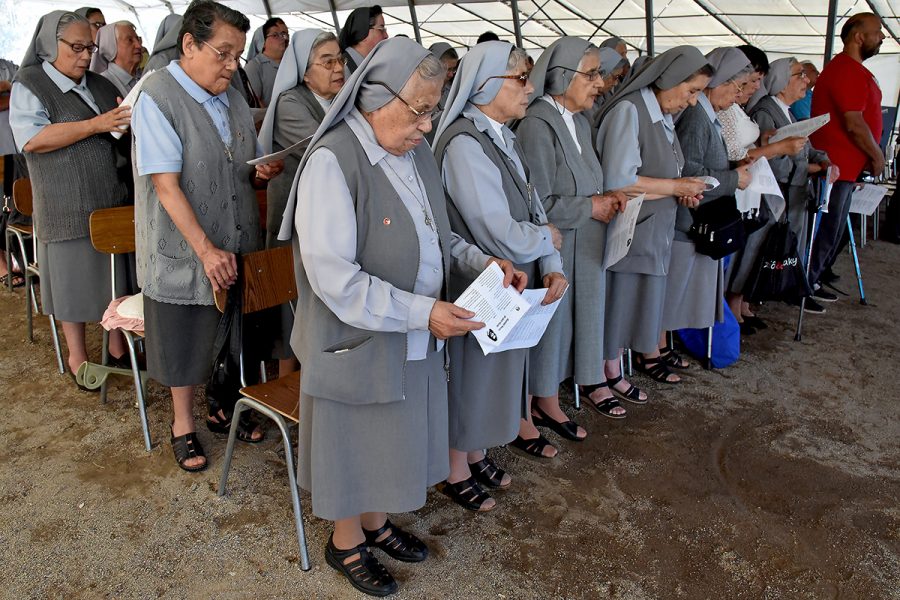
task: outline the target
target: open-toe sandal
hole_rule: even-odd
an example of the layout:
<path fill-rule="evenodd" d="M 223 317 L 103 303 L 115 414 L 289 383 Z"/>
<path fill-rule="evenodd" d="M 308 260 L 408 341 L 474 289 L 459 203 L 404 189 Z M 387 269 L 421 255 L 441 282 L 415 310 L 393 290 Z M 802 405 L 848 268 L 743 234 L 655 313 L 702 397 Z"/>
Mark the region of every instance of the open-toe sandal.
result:
<path fill-rule="evenodd" d="M 614 378 L 608 378 L 607 383 L 611 392 L 621 399 L 635 404 L 642 405 L 648 403 L 648 399 L 646 396 L 642 398 L 640 389 L 630 384 L 627 390 L 621 391 L 614 386 L 623 381 L 623 376 L 620 375 Z"/>
<path fill-rule="evenodd" d="M 522 451 L 531 456 L 543 459 L 550 459 L 556 456 L 547 456 L 542 453 L 545 447 L 553 445 L 543 435 L 539 434 L 538 438 L 526 439 L 518 436 L 511 442 L 507 445 Z"/>
<path fill-rule="evenodd" d="M 208 461 L 199 440 L 195 432 L 191 432 L 181 436 L 171 436 L 171 443 L 177 464 L 182 469 L 189 472 L 196 472 L 205 470 L 208 465 Z M 200 457 L 204 458 L 204 462 L 200 465 L 190 467 L 185 465 L 186 461 Z"/>
<path fill-rule="evenodd" d="M 685 359 L 670 346 L 666 346 L 660 350 L 660 357 L 668 367 L 683 370 L 690 368 L 690 362 Z"/>
<path fill-rule="evenodd" d="M 496 489 L 503 489 L 508 487 L 511 483 L 503 484 L 503 478 L 506 472 L 501 468 L 489 457 L 485 455 L 483 459 L 475 463 L 469 463 L 470 471 L 477 482 L 489 488 Z"/>
<path fill-rule="evenodd" d="M 638 371 L 647 375 L 654 380 L 658 382 L 673 385 L 680 383 L 680 380 L 676 381 L 669 380 L 673 375 L 666 362 L 660 357 L 649 359 L 639 354 L 634 357 L 634 368 Z"/>
<path fill-rule="evenodd" d="M 383 597 L 395 593 L 399 587 L 393 577 L 371 552 L 365 543 L 348 550 L 337 549 L 331 536 L 325 548 L 325 557 L 327 564 L 343 575 L 356 590 L 372 596 Z M 346 559 L 358 554 L 358 558 L 345 564 Z"/>
<path fill-rule="evenodd" d="M 0 276 L 0 286 L 4 287 L 9 286 L 9 278 L 12 277 L 12 287 L 13 289 L 21 287 L 25 285 L 25 279 L 24 275 L 18 272 L 13 272 L 13 273 Z"/>
<path fill-rule="evenodd" d="M 487 512 L 493 509 L 497 505 L 495 504 L 484 509 L 484 505 L 491 497 L 478 483 L 473 476 L 469 478 L 456 483 L 443 482 L 437 486 L 439 491 L 461 506 L 469 510 L 480 512 Z"/>
<path fill-rule="evenodd" d="M 579 394 L 585 400 L 602 415 L 612 419 L 624 419 L 627 415 L 627 411 L 622 407 L 617 398 L 611 397 L 596 401 L 589 395 L 598 389 L 609 387 L 608 382 L 605 381 L 598 384 L 579 386 Z M 618 408 L 622 408 L 623 412 L 619 414 L 611 412 Z"/>
<path fill-rule="evenodd" d="M 568 420 L 564 422 L 558 422 L 548 415 L 536 405 L 532 405 L 532 420 L 535 426 L 548 428 L 555 433 L 568 440 L 580 442 L 586 438 L 579 438 L 577 434 L 578 428 L 578 424 L 572 420 Z"/>
<path fill-rule="evenodd" d="M 259 426 L 251 416 L 245 411 L 240 418 L 236 435 L 238 440 L 247 443 L 255 444 L 262 442 L 265 438 L 265 432 L 260 428 L 260 438 L 254 438 L 253 434 Z M 207 416 L 206 422 L 207 428 L 213 433 L 229 435 L 230 430 L 233 419 L 230 417 L 224 420 L 216 414 Z"/>
<path fill-rule="evenodd" d="M 367 543 L 370 547 L 375 547 L 380 549 L 393 559 L 405 562 L 420 562 L 425 560 L 429 555 L 428 547 L 416 536 L 403 530 L 392 523 L 387 519 L 384 525 L 379 529 L 372 531 L 362 528 Z M 383 540 L 378 539 L 389 531 Z"/>

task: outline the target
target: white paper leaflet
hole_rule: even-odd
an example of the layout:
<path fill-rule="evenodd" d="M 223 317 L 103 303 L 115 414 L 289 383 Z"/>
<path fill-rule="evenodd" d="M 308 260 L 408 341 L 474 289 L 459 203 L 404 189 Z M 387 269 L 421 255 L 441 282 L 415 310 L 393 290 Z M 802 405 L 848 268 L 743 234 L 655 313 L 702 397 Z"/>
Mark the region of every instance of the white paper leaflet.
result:
<path fill-rule="evenodd" d="M 790 137 L 808 137 L 813 133 L 825 125 L 830 121 L 830 114 L 826 113 L 820 116 L 790 124 L 780 128 L 769 138 L 768 143 L 771 144 Z"/>
<path fill-rule="evenodd" d="M 607 238 L 604 268 L 607 268 L 617 263 L 626 256 L 633 239 L 636 224 L 641 207 L 646 194 L 642 194 L 627 201 L 625 212 L 615 216 L 609 225 L 607 232 Z"/>
<path fill-rule="evenodd" d="M 870 216 L 877 210 L 883 198 L 888 190 L 880 185 L 870 184 L 863 184 L 861 187 L 853 191 L 851 197 L 851 201 L 850 212 Z"/>

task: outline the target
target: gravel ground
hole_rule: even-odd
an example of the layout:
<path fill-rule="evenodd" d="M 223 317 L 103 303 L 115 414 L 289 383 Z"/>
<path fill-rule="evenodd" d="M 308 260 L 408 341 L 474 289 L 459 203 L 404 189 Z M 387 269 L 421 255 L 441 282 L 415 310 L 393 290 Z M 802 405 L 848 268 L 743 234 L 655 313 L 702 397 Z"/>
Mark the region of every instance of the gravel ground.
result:
<path fill-rule="evenodd" d="M 846 599 L 900 599 L 900 387 L 896 374 L 900 289 L 896 273 L 900 247 L 877 242 L 861 251 L 871 306 L 860 306 L 853 295 L 829 306 L 827 315 L 807 317 L 803 342 L 792 341 L 796 311 L 780 304 L 763 307 L 769 329 L 747 339 L 739 363 L 722 371 L 689 370 L 682 385 L 664 388 L 637 375 L 633 380 L 651 393 L 650 405 L 631 408 L 626 422 L 610 422 L 589 409 L 570 412 L 590 433 L 580 445 L 555 439 L 562 451 L 557 460 L 540 461 L 500 448 L 493 455 L 515 478 L 511 490 L 497 494 L 498 508 L 486 516 L 466 513 L 435 492 L 421 511 L 391 518 L 421 535 L 432 548 L 432 558 L 419 566 L 386 561 L 402 586 L 397 598 Z M 105 405 L 55 372 L 47 320 L 38 320 L 34 345 L 26 340 L 21 289 L 14 295 L 0 290 L 0 311 L 8 315 L 0 361 L 0 388 L 5 410 L 0 432 L 0 594 L 8 598 L 361 598 L 324 563 L 323 549 L 330 527 L 306 512 L 312 571 L 300 571 L 282 447 L 274 429 L 260 446 L 238 445 L 227 497 L 216 496 L 225 440 L 202 429 L 199 433 L 213 466 L 201 475 L 186 474 L 176 467 L 167 440 L 171 409 L 165 390 L 151 383 L 148 411 L 155 445 L 151 454 L 144 451 L 129 382 L 117 380 Z M 844 290 L 853 291 L 852 266 L 844 256 L 838 266 Z M 92 343 L 97 350 L 100 333 L 92 331 Z M 205 412 L 199 397 L 195 414 Z"/>

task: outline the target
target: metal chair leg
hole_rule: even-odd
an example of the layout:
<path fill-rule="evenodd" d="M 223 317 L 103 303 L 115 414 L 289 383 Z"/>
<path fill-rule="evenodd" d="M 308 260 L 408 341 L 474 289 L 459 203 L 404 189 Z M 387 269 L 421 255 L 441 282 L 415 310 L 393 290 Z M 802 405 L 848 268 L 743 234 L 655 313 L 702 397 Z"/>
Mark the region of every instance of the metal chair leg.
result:
<path fill-rule="evenodd" d="M 101 363 L 104 367 L 109 365 L 109 351 L 108 347 L 109 343 L 109 332 L 103 327 L 102 356 Z M 101 383 L 100 398 L 101 404 L 106 404 L 108 391 L 108 378 L 104 378 L 102 385 Z"/>
<path fill-rule="evenodd" d="M 64 375 L 66 372 L 62 357 L 59 336 L 54 315 L 50 314 L 49 317 L 51 333 L 52 339 L 57 360 L 58 369 L 59 373 Z"/>
<path fill-rule="evenodd" d="M 242 412 L 247 408 L 245 398 L 241 397 L 236 403 L 232 418 L 232 424 L 230 428 L 223 464 L 223 469 L 219 484 L 218 493 L 219 496 L 224 496 L 226 492 L 227 479 L 229 473 L 236 440 L 239 419 Z"/>
<path fill-rule="evenodd" d="M 127 343 L 134 381 L 136 396 L 141 422 L 146 451 L 150 452 L 152 449 L 152 442 L 149 429 L 143 385 L 137 359 L 134 337 L 130 332 L 122 331 Z"/>
<path fill-rule="evenodd" d="M 625 350 L 626 354 L 627 373 L 628 377 L 633 377 L 633 356 L 631 348 Z"/>
<path fill-rule="evenodd" d="M 34 286 L 33 277 L 26 268 L 25 272 L 26 282 L 26 292 L 25 296 L 26 312 L 26 328 L 28 335 L 29 342 L 34 342 L 33 329 L 33 310 L 32 299 L 34 295 Z"/>
<path fill-rule="evenodd" d="M 580 410 L 581 406 L 580 399 L 580 392 L 578 384 L 575 384 L 573 378 L 574 401 L 574 405 L 576 410 Z"/>
<path fill-rule="evenodd" d="M 310 563 L 308 553 L 298 486 L 293 463 L 292 447 L 287 426 L 283 418 L 278 414 L 279 418 L 275 420 L 281 432 L 285 451 L 285 457 L 295 521 L 296 530 L 301 558 L 301 566 L 302 570 L 306 571 L 310 570 Z"/>
<path fill-rule="evenodd" d="M 860 304 L 867 305 L 867 301 L 865 297 L 861 272 L 855 240 L 849 215 L 848 214 L 847 223 L 849 238 L 850 251 L 854 262 L 854 266 L 860 295 Z"/>
<path fill-rule="evenodd" d="M 705 366 L 706 370 L 710 370 L 713 368 L 711 359 L 712 355 L 713 335 L 713 327 L 708 327 L 707 340 L 706 364 Z"/>

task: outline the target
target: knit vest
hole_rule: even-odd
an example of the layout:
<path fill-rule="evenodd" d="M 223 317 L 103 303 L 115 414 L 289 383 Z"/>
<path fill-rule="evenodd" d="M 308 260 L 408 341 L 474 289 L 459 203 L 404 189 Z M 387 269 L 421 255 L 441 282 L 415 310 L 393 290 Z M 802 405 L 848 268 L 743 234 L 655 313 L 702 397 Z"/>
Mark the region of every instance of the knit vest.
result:
<path fill-rule="evenodd" d="M 89 215 L 95 210 L 123 205 L 127 199 L 127 187 L 117 168 L 117 161 L 121 158 L 117 153 L 115 140 L 108 133 L 91 136 L 59 149 L 45 153 L 24 152 L 34 193 L 34 221 L 38 237 L 44 242 L 58 242 L 89 237 Z M 18 71 L 18 80 L 36 96 L 47 111 L 51 123 L 71 123 L 91 119 L 97 116 L 73 89 L 63 94 L 39 64 Z M 117 89 L 101 75 L 86 71 L 86 84 L 101 112 L 106 112 L 116 107 Z"/>
<path fill-rule="evenodd" d="M 672 243 L 674 238 L 677 203 L 673 196 L 645 202 L 640 209 L 632 243 L 626 256 L 608 269 L 616 272 L 650 274 L 658 276 L 667 275 Z M 662 123 L 652 121 L 641 92 L 637 90 L 624 97 L 620 102 L 629 102 L 637 108 L 639 130 L 638 139 L 642 163 L 636 174 L 640 176 L 667 179 L 678 178 L 684 163 L 684 158 L 676 135 L 673 143 L 669 141 Z"/>
<path fill-rule="evenodd" d="M 309 282 L 299 251 L 300 240 L 293 238 L 294 260 L 298 290 L 298 298 L 291 345 L 303 367 L 303 392 L 313 396 L 353 405 L 388 403 L 405 399 L 406 333 L 372 331 L 355 327 L 340 320 L 314 292 Z M 418 238 L 412 216 L 380 167 L 371 164 L 357 137 L 346 122 L 342 122 L 322 136 L 307 156 L 311 156 L 318 148 L 328 148 L 337 159 L 354 203 L 357 233 L 356 260 L 363 272 L 387 282 L 401 290 L 413 292 L 420 262 Z M 423 183 L 436 226 L 443 258 L 444 284 L 440 300 L 446 297 L 450 264 L 450 227 L 440 175 L 427 145 L 423 144 L 412 151 L 415 164 Z M 297 199 L 301 202 L 328 202 L 328 190 L 323 190 L 321 197 Z M 322 223 L 323 227 L 341 228 L 341 223 Z"/>
<path fill-rule="evenodd" d="M 256 157 L 256 134 L 249 108 L 237 92 L 228 89 L 231 147 L 226 147 L 207 111 L 184 90 L 166 68 L 150 75 L 141 91 L 152 98 L 183 144 L 180 187 L 205 234 L 216 248 L 238 254 L 256 251 L 259 247 L 259 215 L 255 192 L 250 181 L 253 168 L 246 162 Z M 212 287 L 201 262 L 160 202 L 150 175 L 139 176 L 135 168 L 137 270 L 138 280 L 144 294 L 154 300 L 173 304 L 214 305 Z M 136 131 L 134 135 L 152 135 L 153 131 Z"/>
<path fill-rule="evenodd" d="M 479 130 L 469 118 L 460 115 L 444 132 L 434 150 L 438 164 L 442 166 L 446 150 L 452 140 L 459 135 L 466 135 L 476 140 L 488 158 L 500 172 L 503 191 L 513 220 L 520 222 L 531 222 L 535 210 L 534 203 L 538 201 L 533 192 L 519 174 L 513 161 L 504 154 L 500 150 L 487 134 Z M 471 244 L 480 245 L 469 229 L 452 196 L 446 191 L 448 202 L 447 210 L 452 230 Z M 451 275 L 450 298 L 455 299 L 466 289 L 473 279 L 455 273 Z M 516 264 L 516 268 L 526 273 L 531 288 L 538 279 L 537 260 L 526 264 Z M 517 149 L 518 155 L 528 175 L 522 152 Z"/>

